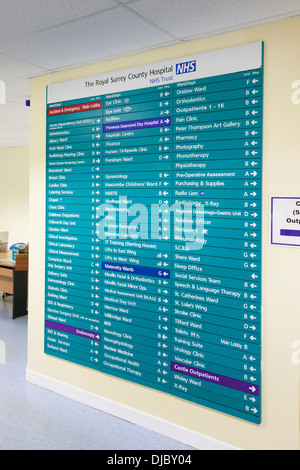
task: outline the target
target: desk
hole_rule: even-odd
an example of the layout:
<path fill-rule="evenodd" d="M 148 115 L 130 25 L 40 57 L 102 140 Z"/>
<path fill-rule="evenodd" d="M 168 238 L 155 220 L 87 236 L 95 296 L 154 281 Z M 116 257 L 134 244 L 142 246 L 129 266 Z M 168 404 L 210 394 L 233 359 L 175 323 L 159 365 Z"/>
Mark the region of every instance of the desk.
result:
<path fill-rule="evenodd" d="M 0 253 L 0 291 L 2 291 L 4 295 L 9 294 L 13 295 L 13 307 L 12 318 L 14 319 L 27 314 L 28 282 L 28 255 L 17 254 L 15 262 L 11 261 L 11 253 Z"/>

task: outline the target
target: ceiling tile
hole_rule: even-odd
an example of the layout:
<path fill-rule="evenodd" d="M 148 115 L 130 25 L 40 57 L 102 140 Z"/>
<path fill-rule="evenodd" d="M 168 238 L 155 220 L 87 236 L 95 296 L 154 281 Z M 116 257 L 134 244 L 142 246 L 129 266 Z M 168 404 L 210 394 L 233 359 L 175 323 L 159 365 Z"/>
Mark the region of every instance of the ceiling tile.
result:
<path fill-rule="evenodd" d="M 136 3 L 137 1 L 141 1 L 139 0 L 116 0 L 120 2 L 119 3 L 123 4 L 127 4 Z"/>
<path fill-rule="evenodd" d="M 14 40 L 9 43 L 0 45 L 0 53 L 15 57 L 37 65 L 41 68 L 55 70 L 95 61 L 114 56 L 118 56 L 136 51 L 154 47 L 163 43 L 167 44 L 175 40 L 172 36 L 162 31 L 133 13 L 122 7 L 114 9 L 68 24 L 62 25 L 46 31 L 33 34 L 18 40 Z"/>
<path fill-rule="evenodd" d="M 116 7 L 117 3 L 113 0 L 24 0 L 0 0 L 0 43 L 9 41 L 15 38 L 55 26 L 61 24 L 75 20 L 82 17 L 94 14 L 112 7 Z"/>
<path fill-rule="evenodd" d="M 221 31 L 234 29 L 238 27 L 280 18 L 285 18 L 291 13 L 300 14 L 300 0 L 267 0 L 254 0 L 250 2 L 247 0 L 230 0 L 226 1 L 222 0 L 163 0 L 142 0 L 127 6 L 145 17 L 173 35 L 182 39 L 194 37 L 199 37 Z"/>
<path fill-rule="evenodd" d="M 33 76 L 31 75 L 39 74 L 45 72 L 45 69 L 36 66 L 31 64 L 32 63 L 27 63 L 22 60 L 22 48 L 19 53 L 20 59 L 16 59 L 7 56 L 0 53 L 0 79 L 6 81 L 12 78 L 23 77 L 23 78 Z"/>

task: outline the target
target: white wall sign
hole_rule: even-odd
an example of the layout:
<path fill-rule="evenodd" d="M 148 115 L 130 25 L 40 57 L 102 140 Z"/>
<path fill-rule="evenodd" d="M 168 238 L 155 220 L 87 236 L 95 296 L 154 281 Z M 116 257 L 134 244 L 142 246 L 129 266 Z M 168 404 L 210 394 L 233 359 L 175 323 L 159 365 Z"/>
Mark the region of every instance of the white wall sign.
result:
<path fill-rule="evenodd" d="M 169 85 L 179 81 L 183 81 L 187 78 L 190 80 L 215 76 L 221 74 L 228 74 L 238 72 L 242 70 L 259 69 L 262 65 L 262 42 L 255 42 L 240 46 L 236 46 L 182 58 L 182 62 L 178 59 L 174 59 L 166 61 L 108 73 L 97 76 L 93 76 L 52 84 L 48 86 L 47 99 L 48 104 L 94 96 L 109 94 L 144 88 L 153 87 L 160 85 Z"/>
<path fill-rule="evenodd" d="M 271 244 L 275 245 L 300 246 L 300 197 L 271 197 Z"/>

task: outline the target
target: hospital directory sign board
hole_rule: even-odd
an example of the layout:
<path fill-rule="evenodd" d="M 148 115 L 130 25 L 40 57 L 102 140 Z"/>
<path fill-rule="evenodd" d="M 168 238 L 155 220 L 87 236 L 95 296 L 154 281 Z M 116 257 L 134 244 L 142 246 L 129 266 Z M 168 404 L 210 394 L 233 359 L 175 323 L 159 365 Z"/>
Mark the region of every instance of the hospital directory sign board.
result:
<path fill-rule="evenodd" d="M 261 204 L 262 180 L 263 58 L 263 44 L 257 42 L 245 45 L 105 74 L 49 85 L 47 92 L 46 209 L 45 353 L 126 380 L 256 423 L 261 421 Z"/>

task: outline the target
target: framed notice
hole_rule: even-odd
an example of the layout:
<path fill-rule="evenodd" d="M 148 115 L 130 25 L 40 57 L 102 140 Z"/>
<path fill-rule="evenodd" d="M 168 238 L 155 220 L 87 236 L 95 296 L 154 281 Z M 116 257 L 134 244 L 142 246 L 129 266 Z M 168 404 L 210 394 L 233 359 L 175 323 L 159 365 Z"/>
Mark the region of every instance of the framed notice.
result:
<path fill-rule="evenodd" d="M 300 197 L 271 197 L 271 245 L 282 245 L 294 247 L 296 246 L 300 246 Z"/>

